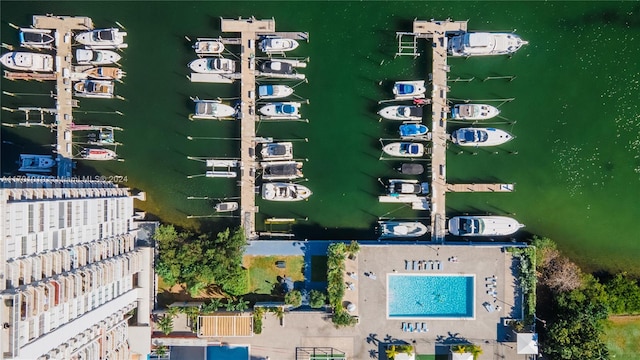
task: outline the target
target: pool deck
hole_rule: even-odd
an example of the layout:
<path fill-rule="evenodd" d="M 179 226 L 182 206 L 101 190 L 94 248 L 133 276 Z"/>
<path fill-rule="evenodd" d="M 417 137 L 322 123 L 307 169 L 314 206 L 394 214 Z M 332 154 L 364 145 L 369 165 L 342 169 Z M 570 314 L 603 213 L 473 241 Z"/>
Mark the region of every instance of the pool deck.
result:
<path fill-rule="evenodd" d="M 484 353 L 478 359 L 519 359 L 513 342 L 503 342 L 505 334 L 503 321 L 514 317 L 512 312 L 519 312 L 520 305 L 515 305 L 514 295 L 516 290 L 514 261 L 511 255 L 500 246 L 460 245 L 427 246 L 421 245 L 362 245 L 355 260 L 346 260 L 347 271 L 357 271 L 357 280 L 346 276 L 356 289 L 344 291 L 347 299 L 357 305 L 359 324 L 354 327 L 336 329 L 331 322 L 329 312 L 295 312 L 285 314 L 283 327 L 273 314 L 265 315 L 262 334 L 241 338 L 212 338 L 206 344 L 228 343 L 233 344 L 248 344 L 251 348 L 251 357 L 259 359 L 268 356 L 272 359 L 294 360 L 296 347 L 331 347 L 346 353 L 348 359 L 368 359 L 371 351 L 379 351 L 379 344 L 386 340 L 414 343 L 418 354 L 432 354 L 442 350 L 441 345 L 465 341 L 480 345 Z M 444 320 L 415 319 L 391 320 L 387 319 L 387 274 L 475 274 L 475 320 L 448 319 Z M 405 260 L 441 260 L 443 270 L 405 270 Z M 426 322 L 429 332 L 414 333 L 401 331 L 403 322 Z M 497 299 L 486 293 L 485 278 L 496 276 Z M 489 312 L 482 306 L 485 301 L 502 308 L 498 311 Z M 179 345 L 179 339 L 161 339 L 166 344 Z M 365 276 L 365 272 L 375 274 L 375 279 Z M 458 262 L 447 261 L 452 257 L 457 257 Z"/>

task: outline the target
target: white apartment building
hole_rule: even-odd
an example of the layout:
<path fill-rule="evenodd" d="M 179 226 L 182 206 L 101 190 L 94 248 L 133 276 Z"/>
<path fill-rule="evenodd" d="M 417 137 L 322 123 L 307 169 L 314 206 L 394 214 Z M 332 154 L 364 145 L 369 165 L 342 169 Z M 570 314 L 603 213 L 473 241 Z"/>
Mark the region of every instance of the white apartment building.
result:
<path fill-rule="evenodd" d="M 0 178 L 0 295 L 2 299 L 0 315 L 1 332 L 0 359 L 125 359 L 146 358 L 150 347 L 150 313 L 154 280 L 152 247 L 136 246 L 136 215 L 134 211 L 134 198 L 128 189 L 109 182 L 76 180 Z M 136 327 L 129 327 L 128 322 L 135 312 L 137 323 Z M 135 333 L 136 340 L 133 344 L 129 339 L 130 333 Z"/>

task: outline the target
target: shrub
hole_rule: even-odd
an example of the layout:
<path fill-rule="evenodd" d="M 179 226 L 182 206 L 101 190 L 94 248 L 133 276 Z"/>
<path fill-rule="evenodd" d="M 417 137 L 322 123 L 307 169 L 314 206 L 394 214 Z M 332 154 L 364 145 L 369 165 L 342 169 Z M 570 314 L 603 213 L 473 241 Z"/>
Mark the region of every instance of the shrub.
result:
<path fill-rule="evenodd" d="M 292 290 L 285 295 L 285 303 L 294 307 L 298 307 L 301 305 L 302 301 L 302 296 L 299 290 Z"/>
<path fill-rule="evenodd" d="M 326 298 L 325 294 L 323 292 L 316 290 L 311 290 L 309 293 L 309 303 L 312 308 L 320 308 L 325 305 Z"/>

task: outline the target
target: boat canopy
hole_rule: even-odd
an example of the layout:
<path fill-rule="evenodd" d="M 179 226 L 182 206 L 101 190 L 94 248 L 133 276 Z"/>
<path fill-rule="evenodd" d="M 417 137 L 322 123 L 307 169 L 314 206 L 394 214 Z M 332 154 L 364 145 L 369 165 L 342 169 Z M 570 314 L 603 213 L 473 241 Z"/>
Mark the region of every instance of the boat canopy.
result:
<path fill-rule="evenodd" d="M 415 90 L 415 86 L 410 84 L 397 84 L 398 94 L 409 94 L 414 92 Z"/>
<path fill-rule="evenodd" d="M 293 176 L 299 174 L 299 169 L 297 163 L 288 163 L 286 164 L 269 165 L 264 167 L 264 174 L 268 176 Z"/>
<path fill-rule="evenodd" d="M 400 135 L 403 136 L 410 136 L 425 135 L 428 130 L 426 126 L 421 124 L 403 124 L 400 128 Z"/>
<path fill-rule="evenodd" d="M 272 144 L 268 146 L 270 146 L 270 150 L 272 154 L 272 155 L 281 156 L 286 154 L 287 152 L 287 148 L 285 145 L 277 144 Z"/>
<path fill-rule="evenodd" d="M 106 29 L 102 30 L 99 30 L 94 33 L 94 40 L 99 41 L 112 41 L 114 38 L 112 29 Z"/>
<path fill-rule="evenodd" d="M 484 221 L 477 219 L 461 218 L 459 224 L 459 235 L 474 234 L 482 234 L 484 231 Z"/>
<path fill-rule="evenodd" d="M 273 85 L 261 85 L 263 86 L 259 86 L 259 96 L 270 96 L 274 94 L 274 89 Z"/>
<path fill-rule="evenodd" d="M 24 32 L 20 32 L 19 37 L 20 42 L 22 43 L 43 44 L 48 42 L 53 39 L 51 35 L 38 32 L 26 32 L 22 31 Z"/>
<path fill-rule="evenodd" d="M 400 168 L 400 172 L 404 174 L 417 175 L 424 173 L 424 169 L 423 165 L 419 164 L 415 164 L 405 163 L 406 164 L 402 164 Z"/>
<path fill-rule="evenodd" d="M 408 143 L 402 143 L 400 147 L 400 153 L 405 154 L 409 154 L 416 155 L 420 153 L 420 147 L 418 144 Z"/>
<path fill-rule="evenodd" d="M 296 108 L 293 106 L 289 104 L 280 104 L 276 105 L 276 112 L 281 113 L 289 114 L 293 114 L 296 112 Z"/>

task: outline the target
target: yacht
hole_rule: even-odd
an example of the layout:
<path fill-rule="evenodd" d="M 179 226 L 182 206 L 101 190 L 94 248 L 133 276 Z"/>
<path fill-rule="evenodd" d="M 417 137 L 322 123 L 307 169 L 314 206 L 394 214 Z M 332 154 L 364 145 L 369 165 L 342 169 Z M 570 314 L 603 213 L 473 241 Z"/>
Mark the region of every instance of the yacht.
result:
<path fill-rule="evenodd" d="M 201 55 L 214 55 L 219 54 L 223 52 L 225 48 L 224 44 L 218 39 L 198 39 L 193 46 L 196 54 Z"/>
<path fill-rule="evenodd" d="M 419 143 L 405 142 L 396 142 L 385 145 L 382 150 L 387 154 L 391 156 L 402 157 L 420 157 L 424 155 L 424 148 L 423 144 Z"/>
<path fill-rule="evenodd" d="M 493 106 L 484 104 L 456 104 L 452 109 L 451 118 L 455 120 L 483 120 L 490 119 L 496 116 L 500 113 L 500 110 Z"/>
<path fill-rule="evenodd" d="M 271 99 L 284 98 L 290 96 L 294 92 L 293 88 L 286 85 L 260 85 L 258 88 L 258 97 L 261 99 Z"/>
<path fill-rule="evenodd" d="M 98 29 L 81 33 L 75 36 L 75 40 L 87 48 L 94 49 L 119 49 L 126 48 L 128 45 L 124 41 L 124 37 L 128 34 L 116 28 L 109 28 L 107 29 Z"/>
<path fill-rule="evenodd" d="M 270 143 L 263 143 L 261 146 L 261 156 L 262 160 L 272 161 L 281 160 L 289 160 L 293 159 L 293 146 L 292 142 L 272 142 Z"/>
<path fill-rule="evenodd" d="M 103 65 L 117 63 L 121 58 L 121 56 L 115 52 L 110 50 L 98 50 L 80 49 L 76 49 L 76 60 L 78 64 L 83 65 Z"/>
<path fill-rule="evenodd" d="M 112 150 L 100 148 L 83 148 L 80 154 L 80 158 L 87 160 L 97 160 L 99 161 L 112 160 L 117 158 L 117 154 Z"/>
<path fill-rule="evenodd" d="M 79 97 L 96 98 L 114 98 L 114 85 L 112 81 L 102 80 L 85 80 L 80 82 L 79 82 L 74 85 L 75 95 Z"/>
<path fill-rule="evenodd" d="M 291 180 L 303 177 L 301 169 L 304 163 L 295 161 L 275 161 L 273 162 L 263 162 L 260 164 L 262 168 L 262 178 L 266 180 Z"/>
<path fill-rule="evenodd" d="M 46 72 L 52 72 L 54 63 L 53 58 L 51 55 L 27 52 L 9 52 L 4 54 L 0 58 L 0 63 L 10 69 L 23 71 Z"/>
<path fill-rule="evenodd" d="M 421 80 L 419 81 L 399 81 L 394 83 L 393 92 L 396 99 L 408 99 L 421 98 L 425 97 L 426 89 L 424 85 L 425 81 Z"/>
<path fill-rule="evenodd" d="M 51 172 L 53 167 L 56 165 L 56 161 L 54 159 L 51 155 L 41 155 L 25 154 L 21 154 L 19 162 L 20 167 L 19 167 L 18 171 L 23 172 Z"/>
<path fill-rule="evenodd" d="M 390 179 L 388 187 L 389 195 L 393 196 L 396 195 L 410 194 L 423 195 L 429 193 L 429 184 L 426 182 L 422 182 L 422 183 L 417 180 L 397 179 Z"/>
<path fill-rule="evenodd" d="M 426 234 L 428 230 L 427 226 L 420 222 L 414 221 L 380 221 L 379 224 L 381 233 L 380 238 L 405 237 L 418 237 L 422 236 Z"/>
<path fill-rule="evenodd" d="M 452 133 L 452 141 L 456 144 L 462 146 L 473 146 L 480 147 L 501 145 L 513 139 L 513 136 L 505 131 L 493 128 L 461 128 Z"/>
<path fill-rule="evenodd" d="M 293 50 L 297 48 L 299 44 L 296 40 L 290 39 L 280 38 L 276 38 L 268 37 L 261 40 L 260 45 L 260 49 L 264 52 L 268 53 L 275 52 L 284 52 Z"/>
<path fill-rule="evenodd" d="M 86 74 L 86 76 L 93 79 L 104 80 L 119 80 L 123 78 L 125 74 L 120 68 L 114 67 L 93 67 L 83 71 L 83 74 Z"/>
<path fill-rule="evenodd" d="M 511 54 L 518 50 L 529 42 L 523 40 L 517 35 L 510 33 L 499 33 L 477 32 L 475 33 L 467 33 L 453 37 L 449 40 L 448 47 L 448 53 L 452 56 L 476 56 L 499 55 Z"/>
<path fill-rule="evenodd" d="M 506 236 L 514 233 L 524 225 L 512 218 L 501 216 L 457 216 L 450 219 L 448 225 L 450 234 L 458 236 Z"/>
<path fill-rule="evenodd" d="M 24 28 L 20 28 L 19 36 L 20 46 L 23 47 L 39 49 L 51 49 L 54 44 L 54 38 L 51 34 L 52 30 L 44 29 Z"/>
<path fill-rule="evenodd" d="M 286 201 L 288 202 L 305 200 L 310 197 L 312 193 L 309 188 L 298 184 L 276 182 L 274 183 L 266 183 L 262 185 L 262 197 L 264 200 L 275 201 Z"/>
<path fill-rule="evenodd" d="M 385 107 L 378 112 L 380 116 L 386 119 L 392 120 L 411 121 L 418 121 L 422 120 L 423 112 L 423 108 L 416 106 L 396 105 L 394 106 L 389 106 Z"/>
<path fill-rule="evenodd" d="M 298 74 L 295 69 L 299 67 L 301 68 L 306 67 L 306 63 L 300 61 L 294 60 L 270 60 L 259 63 L 258 68 L 259 71 L 255 74 L 275 78 L 283 78 L 304 79 L 306 75 L 302 74 Z"/>
<path fill-rule="evenodd" d="M 301 118 L 299 110 L 301 103 L 297 102 L 280 102 L 276 103 L 268 103 L 263 106 L 259 108 L 259 112 L 264 116 L 270 119 L 297 119 Z"/>
<path fill-rule="evenodd" d="M 201 100 L 197 98 L 194 99 L 195 105 L 195 113 L 189 116 L 192 119 L 218 119 L 229 118 L 233 117 L 236 113 L 236 109 L 217 100 Z"/>
<path fill-rule="evenodd" d="M 230 74 L 235 72 L 236 65 L 234 60 L 222 58 L 200 58 L 202 59 L 197 59 L 189 63 L 188 65 L 191 70 L 197 73 L 218 74 Z"/>
<path fill-rule="evenodd" d="M 216 203 L 215 208 L 216 212 L 230 212 L 234 211 L 238 209 L 238 203 L 236 202 L 221 202 L 217 204 Z"/>
<path fill-rule="evenodd" d="M 399 129 L 400 137 L 403 139 L 427 140 L 428 136 L 428 130 L 427 126 L 421 124 L 415 123 L 407 123 L 401 125 Z"/>

